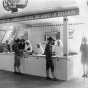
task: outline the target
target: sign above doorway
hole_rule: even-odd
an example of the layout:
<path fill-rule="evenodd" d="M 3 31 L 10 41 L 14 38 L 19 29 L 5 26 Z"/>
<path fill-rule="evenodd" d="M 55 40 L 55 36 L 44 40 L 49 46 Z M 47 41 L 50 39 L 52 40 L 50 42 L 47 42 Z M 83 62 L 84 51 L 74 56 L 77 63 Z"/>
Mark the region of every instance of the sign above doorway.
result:
<path fill-rule="evenodd" d="M 59 9 L 52 11 L 50 11 L 46 12 L 48 11 L 39 13 L 31 14 L 23 14 L 19 15 L 19 14 L 15 16 L 14 15 L 9 17 L 5 17 L 0 19 L 0 23 L 4 23 L 13 22 L 25 21 L 30 20 L 43 19 L 51 18 L 60 17 L 70 16 L 79 15 L 79 8 L 75 7 L 71 8 L 66 8 L 61 10 L 57 10 Z"/>

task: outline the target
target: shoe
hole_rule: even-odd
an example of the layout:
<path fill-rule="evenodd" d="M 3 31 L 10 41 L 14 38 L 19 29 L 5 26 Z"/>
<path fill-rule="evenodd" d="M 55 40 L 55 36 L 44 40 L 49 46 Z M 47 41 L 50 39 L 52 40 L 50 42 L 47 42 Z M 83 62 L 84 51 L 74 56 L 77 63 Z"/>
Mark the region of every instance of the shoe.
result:
<path fill-rule="evenodd" d="M 82 77 L 87 77 L 87 74 L 83 74 Z"/>
<path fill-rule="evenodd" d="M 14 71 L 15 74 L 18 74 L 16 73 L 18 72 Z"/>
<path fill-rule="evenodd" d="M 46 77 L 47 80 L 51 80 L 51 78 L 50 77 Z"/>
<path fill-rule="evenodd" d="M 88 72 L 86 75 L 86 78 L 88 78 Z"/>
<path fill-rule="evenodd" d="M 55 81 L 59 80 L 57 78 L 53 78 L 54 82 Z"/>
<path fill-rule="evenodd" d="M 17 72 L 18 75 L 22 75 L 22 73 L 21 72 Z"/>

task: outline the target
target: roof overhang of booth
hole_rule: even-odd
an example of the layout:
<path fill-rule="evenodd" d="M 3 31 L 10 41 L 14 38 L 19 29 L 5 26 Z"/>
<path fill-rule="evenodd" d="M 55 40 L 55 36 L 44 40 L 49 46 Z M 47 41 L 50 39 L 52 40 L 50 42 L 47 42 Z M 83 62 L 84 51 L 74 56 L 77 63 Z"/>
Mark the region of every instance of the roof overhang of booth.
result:
<path fill-rule="evenodd" d="M 51 18 L 58 17 L 71 16 L 78 15 L 79 13 L 79 9 L 75 1 L 74 3 L 74 0 L 50 0 L 52 1 L 48 0 L 49 1 L 45 0 L 40 1 L 42 0 L 33 0 L 30 2 L 29 0 L 28 6 L 20 12 L 12 13 L 10 13 L 4 10 L 4 8 L 0 6 L 1 10 L 2 8 L 1 13 L 3 14 L 0 14 L 0 23 L 13 22 L 22 21 L 29 20 L 42 19 Z M 2 4 L 1 1 L 0 4 Z M 49 4 L 46 4 L 47 3 Z"/>

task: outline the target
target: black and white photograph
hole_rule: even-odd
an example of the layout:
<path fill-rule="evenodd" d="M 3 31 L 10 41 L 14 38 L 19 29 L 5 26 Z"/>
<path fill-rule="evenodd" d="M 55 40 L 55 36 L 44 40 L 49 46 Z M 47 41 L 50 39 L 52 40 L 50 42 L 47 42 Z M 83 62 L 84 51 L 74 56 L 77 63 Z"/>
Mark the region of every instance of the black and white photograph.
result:
<path fill-rule="evenodd" d="M 0 0 L 0 88 L 88 88 L 88 0 Z"/>

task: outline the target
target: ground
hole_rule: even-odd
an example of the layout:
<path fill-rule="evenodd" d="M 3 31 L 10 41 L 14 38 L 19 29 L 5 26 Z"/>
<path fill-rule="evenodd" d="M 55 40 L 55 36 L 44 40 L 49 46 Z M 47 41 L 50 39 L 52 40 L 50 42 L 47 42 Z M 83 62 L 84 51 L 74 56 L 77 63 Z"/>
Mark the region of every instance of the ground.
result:
<path fill-rule="evenodd" d="M 11 72 L 5 71 L 0 71 L 0 88 L 88 88 L 88 79 L 86 78 L 87 79 L 80 78 L 76 78 L 68 81 L 64 81 L 58 80 L 57 81 L 53 80 L 48 80 L 45 78 L 33 76 L 29 75 L 15 74 Z"/>

